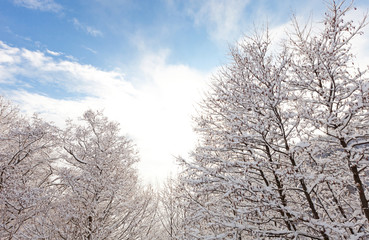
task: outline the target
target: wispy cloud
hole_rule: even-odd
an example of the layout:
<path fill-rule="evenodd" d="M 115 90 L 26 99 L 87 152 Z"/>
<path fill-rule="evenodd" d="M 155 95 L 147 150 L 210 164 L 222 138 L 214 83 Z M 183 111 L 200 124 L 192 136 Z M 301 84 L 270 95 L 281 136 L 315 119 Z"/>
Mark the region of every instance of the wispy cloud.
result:
<path fill-rule="evenodd" d="M 25 7 L 31 9 L 43 11 L 55 12 L 59 12 L 64 8 L 59 4 L 57 3 L 53 0 L 13 0 L 14 3 L 19 6 Z"/>
<path fill-rule="evenodd" d="M 188 5 L 187 10 L 188 14 L 192 17 L 196 25 L 205 26 L 210 35 L 214 40 L 219 41 L 223 41 L 228 39 L 237 38 L 235 34 L 239 33 L 243 25 L 241 20 L 245 19 L 243 15 L 246 7 L 250 1 L 248 0 L 214 0 L 204 1 L 193 1 Z"/>
<path fill-rule="evenodd" d="M 84 46 L 82 46 L 83 48 L 94 54 L 97 54 L 97 51 L 91 48 Z"/>
<path fill-rule="evenodd" d="M 85 31 L 88 34 L 95 37 L 101 36 L 99 37 L 103 36 L 102 32 L 101 31 L 96 29 L 92 27 L 81 23 L 78 19 L 74 18 L 73 17 L 73 21 L 72 19 L 74 25 L 77 29 Z"/>
<path fill-rule="evenodd" d="M 71 61 L 76 62 L 78 61 L 78 59 L 71 55 L 65 55 L 66 58 Z"/>
<path fill-rule="evenodd" d="M 49 50 L 50 49 L 46 49 L 46 52 L 51 55 L 55 56 L 59 56 L 63 54 L 62 53 Z"/>

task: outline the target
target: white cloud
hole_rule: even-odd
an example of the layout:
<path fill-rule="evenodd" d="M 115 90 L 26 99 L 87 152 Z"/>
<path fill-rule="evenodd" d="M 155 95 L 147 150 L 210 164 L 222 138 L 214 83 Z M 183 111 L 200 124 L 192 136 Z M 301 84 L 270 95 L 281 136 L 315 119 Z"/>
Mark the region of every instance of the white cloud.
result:
<path fill-rule="evenodd" d="M 46 49 L 46 52 L 51 55 L 55 56 L 59 56 L 63 54 L 62 53 L 49 50 L 50 49 Z"/>
<path fill-rule="evenodd" d="M 142 168 L 156 172 L 161 176 L 165 176 L 168 174 L 169 166 L 174 166 L 174 157 L 179 155 L 186 156 L 188 152 L 192 150 L 196 141 L 196 137 L 192 130 L 192 121 L 191 116 L 195 113 L 194 108 L 201 98 L 201 93 L 204 89 L 209 75 L 202 73 L 183 65 L 170 65 L 166 64 L 166 57 L 169 52 L 165 51 L 158 54 L 148 54 L 142 59 L 140 67 L 144 78 L 149 81 L 139 88 L 138 105 L 139 112 L 137 112 L 138 119 L 132 126 L 138 134 L 137 142 L 141 148 L 141 154 L 144 160 L 141 165 Z"/>
<path fill-rule="evenodd" d="M 127 133 L 136 143 L 141 156 L 141 161 L 139 169 L 144 179 L 152 182 L 164 180 L 170 172 L 176 172 L 174 156 L 185 155 L 193 148 L 195 141 L 195 136 L 192 130 L 191 114 L 194 113 L 194 106 L 200 98 L 200 92 L 206 81 L 208 75 L 197 71 L 184 65 L 170 65 L 165 62 L 169 51 L 164 51 L 143 56 L 137 69 L 140 74 L 134 77 L 142 79 L 138 85 L 134 86 L 125 80 L 124 75 L 116 71 L 103 71 L 91 66 L 65 60 L 57 60 L 56 58 L 47 56 L 41 52 L 24 49 L 14 48 L 0 42 L 0 59 L 6 59 L 0 65 L 0 77 L 7 81 L 11 89 L 3 93 L 21 105 L 21 108 L 30 113 L 38 112 L 45 118 L 55 122 L 61 127 L 66 117 L 75 118 L 81 115 L 87 108 L 102 109 L 108 117 L 121 123 L 122 132 Z M 69 93 L 77 93 L 85 97 L 57 99 L 47 95 L 47 89 L 40 92 L 37 86 L 46 86 L 50 87 L 50 91 L 60 90 Z M 37 87 L 35 89 L 18 86 L 22 78 L 32 79 L 28 83 Z"/>
<path fill-rule="evenodd" d="M 65 126 L 65 120 L 69 118 L 74 119 L 80 117 L 83 112 L 88 109 L 102 109 L 103 105 L 99 104 L 99 99 L 92 97 L 87 97 L 82 99 L 76 100 L 55 99 L 41 94 L 35 93 L 30 92 L 23 89 L 14 89 L 16 90 L 11 90 L 4 93 L 7 97 L 11 99 L 20 105 L 21 109 L 30 115 L 36 113 L 48 120 L 54 122 L 57 126 L 61 127 Z"/>
<path fill-rule="evenodd" d="M 123 80 L 123 75 L 120 73 L 112 71 L 103 71 L 89 65 L 80 64 L 74 61 L 64 60 L 56 60 L 51 56 L 47 56 L 43 53 L 39 51 L 33 51 L 11 47 L 5 44 L 0 41 L 0 64 L 5 68 L 0 74 L 0 81 L 9 81 L 9 79 L 13 79 L 15 84 L 17 78 L 21 76 L 31 79 L 37 79 L 38 82 L 45 84 L 52 84 L 57 87 L 62 88 L 70 93 L 91 95 L 96 97 L 100 97 L 108 93 L 114 92 L 118 89 L 125 88 L 128 92 L 134 88 L 129 83 Z M 11 77 L 8 76 L 10 73 Z"/>
<path fill-rule="evenodd" d="M 244 11 L 250 0 L 210 0 L 208 1 L 194 1 L 189 5 L 187 10 L 189 15 L 194 19 L 195 24 L 200 25 L 204 25 L 213 39 L 217 41 L 231 40 L 235 40 L 238 36 L 237 36 L 241 31 L 242 26 L 245 26 L 242 22 L 244 18 Z"/>
<path fill-rule="evenodd" d="M 0 47 L 2 51 L 0 51 L 0 64 L 10 64 L 14 63 L 19 62 L 19 58 L 17 56 L 19 53 L 21 51 L 17 48 L 13 48 L 7 45 L 0 41 Z"/>
<path fill-rule="evenodd" d="M 72 19 L 74 26 L 78 29 L 80 29 L 84 31 L 88 34 L 95 37 L 101 36 L 99 37 L 103 36 L 103 33 L 99 30 L 98 30 L 92 27 L 81 23 L 78 19 L 74 18 L 73 17 L 73 21 Z"/>
<path fill-rule="evenodd" d="M 13 0 L 13 2 L 17 5 L 28 8 L 36 10 L 47 11 L 54 12 L 58 12 L 62 10 L 63 9 L 61 5 L 55 2 L 53 1 L 55 0 Z"/>

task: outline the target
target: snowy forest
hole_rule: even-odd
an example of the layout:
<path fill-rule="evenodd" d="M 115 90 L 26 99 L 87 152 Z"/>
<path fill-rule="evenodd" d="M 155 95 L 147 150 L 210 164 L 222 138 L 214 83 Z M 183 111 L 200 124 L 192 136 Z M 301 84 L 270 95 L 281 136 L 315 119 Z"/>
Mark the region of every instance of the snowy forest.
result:
<path fill-rule="evenodd" d="M 352 50 L 352 41 L 362 33 L 367 23 L 366 16 L 358 22 L 348 19 L 347 15 L 357 14 L 353 3 L 346 1 L 332 1 L 327 4 L 326 13 L 318 24 L 301 24 L 295 17 L 282 42 L 275 42 L 267 29 L 256 29 L 255 34 L 245 37 L 230 49 L 231 58 L 226 66 L 214 74 L 210 88 L 200 105 L 194 128 L 199 140 L 189 159 L 179 157 L 177 161 L 181 170 L 178 175 L 170 179 L 159 189 L 141 183 L 136 167 L 140 159 L 134 143 L 120 131 L 119 124 L 110 120 L 99 111 L 87 110 L 79 119 L 66 121 L 66 128 L 61 129 L 35 115 L 26 117 L 15 104 L 2 97 L 0 103 L 0 239 L 71 239 L 96 240 L 105 239 L 118 240 L 161 239 L 165 240 L 218 239 L 242 240 L 251 239 L 369 239 L 369 82 L 367 69 L 360 69 Z"/>

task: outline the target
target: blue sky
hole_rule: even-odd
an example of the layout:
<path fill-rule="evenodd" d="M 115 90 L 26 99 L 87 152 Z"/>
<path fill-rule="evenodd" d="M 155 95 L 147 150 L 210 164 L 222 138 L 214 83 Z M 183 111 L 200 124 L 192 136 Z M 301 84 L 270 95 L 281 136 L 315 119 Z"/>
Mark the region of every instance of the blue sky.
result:
<path fill-rule="evenodd" d="M 259 24 L 268 21 L 271 27 L 275 26 L 288 20 L 292 12 L 299 12 L 306 7 L 316 14 L 319 9 L 312 10 L 317 5 L 323 5 L 320 0 L 314 0 L 302 4 L 298 1 L 274 1 L 270 0 L 244 1 L 233 0 L 229 1 L 213 0 L 206 1 L 150 0 L 135 1 L 131 0 L 73 0 L 5 0 L 0 3 L 1 36 L 2 41 L 17 46 L 35 50 L 50 50 L 72 56 L 81 63 L 94 65 L 104 69 L 121 68 L 127 68 L 136 63 L 143 51 L 162 49 L 170 49 L 171 53 L 167 60 L 173 63 L 179 63 L 207 71 L 223 62 L 229 44 L 233 44 L 243 33 L 247 33 L 254 23 Z"/>
<path fill-rule="evenodd" d="M 105 69 L 109 69 L 117 67 L 124 68 L 128 67 L 136 62 L 142 51 L 154 49 L 171 48 L 171 61 L 208 69 L 219 63 L 220 55 L 217 50 L 218 46 L 208 39 L 204 26 L 195 26 L 190 13 L 181 8 L 183 4 L 173 4 L 163 1 L 61 1 L 38 1 L 50 7 L 40 7 L 31 3 L 36 1 L 19 1 L 5 0 L 0 3 L 2 24 L 1 31 L 2 40 L 15 45 L 32 49 L 51 49 L 57 52 L 61 52 L 74 57 L 81 63 L 94 65 Z M 203 61 L 202 56 L 210 53 L 213 60 Z"/>
<path fill-rule="evenodd" d="M 165 176 L 171 171 L 175 172 L 174 156 L 183 155 L 190 151 L 196 141 L 193 133 L 191 116 L 195 114 L 194 107 L 201 99 L 215 69 L 228 62 L 228 48 L 245 34 L 253 33 L 254 27 L 267 23 L 277 38 L 283 37 L 283 29 L 289 25 L 291 14 L 295 14 L 304 21 L 310 17 L 315 20 L 320 20 L 325 10 L 324 0 L 297 1 L 288 0 L 115 0 L 1 0 L 0 7 L 0 93 L 13 100 L 26 112 L 38 112 L 45 118 L 61 126 L 68 117 L 75 118 L 88 108 L 103 109 L 108 117 L 121 123 L 122 131 L 132 138 L 136 143 L 142 159 L 139 167 L 144 179 L 152 182 Z M 363 62 L 367 61 L 368 39 L 366 35 L 358 41 L 359 57 Z M 354 1 L 360 12 L 355 18 L 359 19 L 369 8 L 369 2 L 365 0 Z"/>

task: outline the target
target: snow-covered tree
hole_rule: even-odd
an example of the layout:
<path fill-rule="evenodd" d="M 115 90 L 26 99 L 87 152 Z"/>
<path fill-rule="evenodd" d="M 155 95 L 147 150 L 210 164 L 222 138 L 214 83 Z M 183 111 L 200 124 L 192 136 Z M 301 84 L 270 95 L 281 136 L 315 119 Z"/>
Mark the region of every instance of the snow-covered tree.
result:
<path fill-rule="evenodd" d="M 68 239 L 143 239 L 149 235 L 154 222 L 151 217 L 155 215 L 156 209 L 154 195 L 150 189 L 146 190 L 138 183 L 137 171 L 134 166 L 138 159 L 135 149 L 130 140 L 120 134 L 119 124 L 110 121 L 99 112 L 85 111 L 78 124 L 69 121 L 63 135 L 63 152 L 61 157 L 64 161 L 58 172 L 58 184 L 64 187 L 61 200 L 57 206 L 56 213 L 58 217 L 54 221 L 56 232 L 55 238 Z"/>
<path fill-rule="evenodd" d="M 24 118 L 15 106 L 1 97 L 0 100 L 0 201 L 0 239 L 36 239 L 44 237 L 46 233 L 37 227 L 41 223 L 44 216 L 48 214 L 49 206 L 52 199 L 52 190 L 49 186 L 53 172 L 52 168 L 53 156 L 53 150 L 57 144 L 56 137 L 57 129 L 35 116 L 31 119 Z"/>
<path fill-rule="evenodd" d="M 325 17 L 323 29 L 315 33 L 294 23 L 295 31 L 289 33 L 290 40 L 275 51 L 270 50 L 271 41 L 268 31 L 246 38 L 231 50 L 232 60 L 214 79 L 212 90 L 202 104 L 196 130 L 202 138 L 190 161 L 182 160 L 184 168 L 181 179 L 184 188 L 183 197 L 187 202 L 186 226 L 183 230 L 182 239 L 253 239 L 257 238 L 310 239 L 342 239 L 368 237 L 368 187 L 369 177 L 367 173 L 369 128 L 368 104 L 369 86 L 365 71 L 355 70 L 349 42 L 364 28 L 365 20 L 357 24 L 345 19 L 344 15 L 353 8 L 351 4 L 333 1 Z"/>
<path fill-rule="evenodd" d="M 129 139 L 120 135 L 119 124 L 110 121 L 99 112 L 87 111 L 77 124 L 68 120 L 66 129 L 62 131 L 35 116 L 29 119 L 20 114 L 18 108 L 0 97 L 0 239 L 131 239 L 163 239 L 160 230 L 160 222 L 158 216 L 158 197 L 155 191 L 149 186 L 144 186 L 140 184 L 134 164 L 139 160 L 135 148 Z"/>
<path fill-rule="evenodd" d="M 201 228 L 193 237 L 206 239 L 209 234 L 219 239 L 237 239 L 242 237 L 243 233 L 256 235 L 265 233 L 278 235 L 287 233 L 293 229 L 292 217 L 283 210 L 288 208 L 283 179 L 284 174 L 279 170 L 285 165 L 289 166 L 289 159 L 285 153 L 284 145 L 280 138 L 284 125 L 280 125 L 279 112 L 278 107 L 286 102 L 284 91 L 276 91 L 287 77 L 287 67 L 289 62 L 288 53 L 284 51 L 277 57 L 277 61 L 268 53 L 269 41 L 268 36 L 256 36 L 242 43 L 239 47 L 232 50 L 232 55 L 235 60 L 233 64 L 223 70 L 213 84 L 213 91 L 202 105 L 203 113 L 197 120 L 198 126 L 196 130 L 201 134 L 203 140 L 193 154 L 194 161 L 188 164 L 184 177 L 189 178 L 188 185 L 195 185 L 189 191 L 189 200 L 194 199 L 193 207 L 198 206 L 194 213 L 189 215 L 188 220 Z M 203 224 L 197 225 L 199 220 Z"/>
<path fill-rule="evenodd" d="M 368 195 L 369 172 L 367 171 L 369 156 L 369 81 L 367 71 L 359 69 L 351 50 L 352 38 L 362 34 L 362 29 L 366 24 L 366 16 L 358 23 L 345 19 L 345 15 L 352 9 L 352 5 L 344 6 L 345 2 L 333 3 L 324 19 L 325 30 L 316 36 L 309 28 L 301 28 L 294 22 L 295 34 L 291 36 L 291 47 L 294 57 L 292 67 L 293 77 L 290 83 L 295 89 L 296 103 L 304 107 L 298 113 L 302 123 L 301 138 L 307 144 L 304 150 L 306 156 L 314 162 L 318 162 L 321 168 L 326 173 L 325 180 L 316 175 L 318 183 L 326 184 L 325 193 L 319 196 L 320 200 L 326 203 L 323 210 L 327 212 L 331 209 L 337 210 L 327 215 L 352 234 L 367 236 L 369 216 Z M 325 202 L 328 197 L 333 202 Z M 312 186 L 311 191 L 317 190 Z"/>
<path fill-rule="evenodd" d="M 182 206 L 181 202 L 182 200 L 180 192 L 181 192 L 181 188 L 177 179 L 172 178 L 168 178 L 164 184 L 161 191 L 159 193 L 159 202 L 160 202 L 158 211 L 159 213 L 158 217 L 161 224 L 159 230 L 162 230 L 163 239 L 173 240 L 177 238 L 181 229 L 184 227 L 183 224 L 184 215 L 187 208 L 186 206 Z"/>

